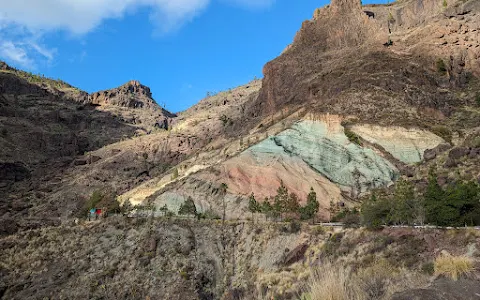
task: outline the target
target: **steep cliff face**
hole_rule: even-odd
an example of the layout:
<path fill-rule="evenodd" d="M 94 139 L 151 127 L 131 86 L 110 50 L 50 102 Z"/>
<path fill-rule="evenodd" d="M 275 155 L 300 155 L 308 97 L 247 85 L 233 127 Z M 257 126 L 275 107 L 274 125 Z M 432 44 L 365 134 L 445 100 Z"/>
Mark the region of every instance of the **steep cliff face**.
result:
<path fill-rule="evenodd" d="M 476 80 L 471 75 L 478 74 L 479 67 L 478 6 L 478 1 L 456 2 L 444 9 L 440 1 L 402 1 L 388 5 L 360 6 L 356 0 L 334 1 L 328 6 L 317 10 L 313 19 L 304 22 L 293 43 L 281 56 L 265 65 L 263 86 L 259 97 L 247 112 L 247 117 L 256 119 L 285 106 L 308 106 L 311 110 L 356 116 L 362 121 L 403 124 L 407 123 L 416 124 L 423 122 L 425 109 L 437 112 L 437 116 L 449 116 L 460 106 L 474 102 L 474 92 L 461 97 L 456 92 Z M 442 119 L 430 116 L 428 122 L 438 122 Z M 394 42 L 390 47 L 383 46 L 390 39 Z"/>

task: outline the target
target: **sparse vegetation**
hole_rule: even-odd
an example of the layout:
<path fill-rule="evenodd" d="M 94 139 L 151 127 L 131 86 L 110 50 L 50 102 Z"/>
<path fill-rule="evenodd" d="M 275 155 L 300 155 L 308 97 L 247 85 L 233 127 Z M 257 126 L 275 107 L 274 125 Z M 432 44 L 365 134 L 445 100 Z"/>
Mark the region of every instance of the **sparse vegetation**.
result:
<path fill-rule="evenodd" d="M 475 102 L 478 107 L 480 107 L 480 93 L 477 93 L 475 98 Z"/>
<path fill-rule="evenodd" d="M 468 275 L 474 271 L 474 264 L 472 259 L 468 257 L 464 256 L 455 256 L 444 254 L 437 257 L 434 264 L 435 275 L 440 276 L 444 276 L 453 280 L 456 281 L 460 278 Z"/>
<path fill-rule="evenodd" d="M 192 198 L 190 197 L 188 197 L 186 201 L 181 205 L 179 210 L 178 213 L 180 215 L 192 215 L 197 217 L 197 210 L 194 202 Z"/>
<path fill-rule="evenodd" d="M 356 134 L 348 128 L 345 128 L 344 131 L 345 134 L 350 142 L 351 142 L 358 145 L 362 145 L 361 138 Z"/>
<path fill-rule="evenodd" d="M 452 132 L 448 127 L 441 125 L 436 125 L 429 128 L 435 134 L 441 137 L 450 144 L 452 141 Z"/>
<path fill-rule="evenodd" d="M 95 208 L 104 209 L 108 213 L 120 213 L 120 206 L 116 198 L 116 193 L 108 189 L 104 190 L 98 190 L 94 191 L 87 201 L 85 203 L 83 209 L 79 213 L 79 217 L 85 218 L 89 210 Z"/>
<path fill-rule="evenodd" d="M 326 264 L 318 271 L 314 273 L 309 285 L 309 289 L 305 294 L 304 299 L 319 300 L 345 300 L 349 299 L 354 300 L 359 300 L 364 298 L 359 297 L 357 288 L 352 289 L 351 279 L 347 270 L 342 267 L 335 266 L 332 264 Z"/>
<path fill-rule="evenodd" d="M 441 74 L 441 75 L 445 75 L 447 72 L 447 67 L 443 59 L 439 58 L 436 62 L 436 64 L 437 72 Z"/>
<path fill-rule="evenodd" d="M 256 200 L 254 194 L 252 193 L 249 198 L 249 203 L 248 208 L 249 210 L 252 214 L 252 220 L 253 222 L 254 214 L 259 212 L 261 211 L 261 207 L 260 206 Z"/>
<path fill-rule="evenodd" d="M 171 176 L 171 180 L 176 180 L 179 176 L 179 172 L 177 168 L 174 168 Z"/>

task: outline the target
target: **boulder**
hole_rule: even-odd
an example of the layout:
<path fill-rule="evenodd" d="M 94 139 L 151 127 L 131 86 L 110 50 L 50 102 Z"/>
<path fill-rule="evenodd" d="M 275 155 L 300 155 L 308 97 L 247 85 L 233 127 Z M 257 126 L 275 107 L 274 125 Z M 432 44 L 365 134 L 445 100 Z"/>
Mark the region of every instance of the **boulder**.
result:
<path fill-rule="evenodd" d="M 428 149 L 424 151 L 424 157 L 425 161 L 429 161 L 435 159 L 437 155 L 436 151 L 434 150 L 436 149 Z"/>
<path fill-rule="evenodd" d="M 308 244 L 305 243 L 298 246 L 288 253 L 285 257 L 283 263 L 286 266 L 290 265 L 303 259 L 305 253 L 308 248 Z"/>
<path fill-rule="evenodd" d="M 458 147 L 451 150 L 450 151 L 448 156 L 450 157 L 448 158 L 455 159 L 453 160 L 461 158 L 469 154 L 470 152 L 471 151 L 467 148 L 462 147 Z"/>
<path fill-rule="evenodd" d="M 73 162 L 74 166 L 82 166 L 87 164 L 87 161 L 84 159 L 78 159 Z"/>
<path fill-rule="evenodd" d="M 455 160 L 449 157 L 446 161 L 444 165 L 445 168 L 452 168 L 457 166 L 458 164 Z"/>
<path fill-rule="evenodd" d="M 91 164 L 95 163 L 103 158 L 99 157 L 100 156 L 90 156 L 89 159 L 89 164 Z"/>

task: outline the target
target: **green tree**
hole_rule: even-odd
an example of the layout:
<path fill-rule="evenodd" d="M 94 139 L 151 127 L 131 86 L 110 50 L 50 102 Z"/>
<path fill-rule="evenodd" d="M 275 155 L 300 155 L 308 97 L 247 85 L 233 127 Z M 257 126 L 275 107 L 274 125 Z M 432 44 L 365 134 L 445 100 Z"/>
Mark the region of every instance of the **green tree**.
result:
<path fill-rule="evenodd" d="M 287 200 L 287 202 L 285 206 L 285 211 L 288 213 L 298 213 L 299 211 L 300 206 L 298 197 L 295 193 L 291 193 Z"/>
<path fill-rule="evenodd" d="M 123 215 L 127 215 L 133 210 L 133 206 L 130 200 L 126 200 L 121 207 L 121 211 Z"/>
<path fill-rule="evenodd" d="M 194 202 L 192 198 L 189 196 L 185 202 L 181 205 L 178 214 L 181 215 L 190 215 L 197 216 L 197 210 Z"/>
<path fill-rule="evenodd" d="M 449 218 L 442 220 L 444 226 L 475 226 L 480 225 L 480 188 L 477 183 L 473 181 L 467 182 L 459 182 L 448 187 L 445 192 L 445 197 L 443 205 L 444 210 L 446 207 L 450 213 Z M 441 216 L 444 216 L 443 212 Z"/>
<path fill-rule="evenodd" d="M 249 203 L 248 208 L 249 210 L 252 214 L 252 221 L 253 223 L 254 215 L 254 214 L 260 211 L 260 207 L 258 203 L 255 198 L 254 193 L 252 193 L 249 198 Z"/>
<path fill-rule="evenodd" d="M 437 177 L 436 170 L 432 168 L 429 172 L 428 179 L 428 183 L 426 191 L 424 195 L 426 219 L 427 223 L 432 224 L 440 225 L 444 223 L 446 217 L 444 213 L 448 214 L 453 212 L 447 208 L 443 207 L 444 205 L 443 201 L 445 197 L 445 193 L 438 183 Z"/>
<path fill-rule="evenodd" d="M 311 219 L 312 221 L 312 225 L 315 221 L 315 215 L 318 213 L 319 209 L 319 203 L 317 200 L 316 193 L 313 188 L 312 186 L 309 193 L 307 196 L 307 202 L 305 206 L 300 208 L 301 219 L 306 220 Z"/>
<path fill-rule="evenodd" d="M 163 213 L 163 216 L 167 216 L 167 212 L 169 211 L 168 208 L 167 204 L 166 204 L 160 208 L 159 211 Z"/>
<path fill-rule="evenodd" d="M 413 225 L 415 218 L 416 201 L 415 197 L 414 188 L 412 184 L 404 179 L 400 179 L 397 183 L 395 187 L 395 191 L 393 196 L 391 209 L 390 216 L 390 222 L 395 225 Z"/>
<path fill-rule="evenodd" d="M 388 224 L 391 218 L 391 207 L 392 209 L 391 201 L 387 198 L 378 198 L 375 193 L 370 198 L 362 203 L 361 210 L 361 218 L 362 222 L 366 227 L 371 229 L 375 229 Z"/>
<path fill-rule="evenodd" d="M 280 186 L 277 190 L 277 194 L 274 198 L 273 211 L 275 215 L 276 218 L 281 217 L 283 213 L 287 212 L 287 204 L 289 199 L 289 195 L 288 190 L 285 185 L 283 181 L 280 181 Z"/>
<path fill-rule="evenodd" d="M 260 209 L 263 214 L 265 214 L 265 219 L 268 220 L 268 218 L 272 217 L 273 209 L 273 207 L 270 202 L 268 198 L 265 198 L 264 202 L 261 204 Z"/>

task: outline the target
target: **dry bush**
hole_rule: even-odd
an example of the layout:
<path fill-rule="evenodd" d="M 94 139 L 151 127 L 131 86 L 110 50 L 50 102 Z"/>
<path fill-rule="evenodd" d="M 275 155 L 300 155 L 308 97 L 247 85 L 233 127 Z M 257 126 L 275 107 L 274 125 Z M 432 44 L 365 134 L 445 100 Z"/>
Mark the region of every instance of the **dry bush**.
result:
<path fill-rule="evenodd" d="M 315 272 L 312 279 L 310 281 L 308 290 L 304 294 L 304 299 L 315 300 L 360 300 L 367 299 L 354 278 L 350 276 L 350 272 L 343 266 L 339 265 L 335 266 L 328 262 Z"/>
<path fill-rule="evenodd" d="M 396 268 L 384 259 L 376 260 L 369 266 L 353 272 L 341 264 L 334 265 L 330 263 L 325 264 L 315 272 L 309 283 L 308 290 L 306 290 L 301 299 L 312 300 L 377 300 L 389 299 L 395 292 L 402 291 L 409 288 L 423 286 L 427 281 L 427 276 L 419 274 L 403 269 Z"/>
<path fill-rule="evenodd" d="M 466 276 L 473 272 L 475 268 L 474 263 L 472 259 L 466 256 L 454 256 L 446 254 L 438 256 L 435 260 L 434 267 L 436 276 L 444 276 L 453 280 L 456 281 L 462 276 Z"/>

